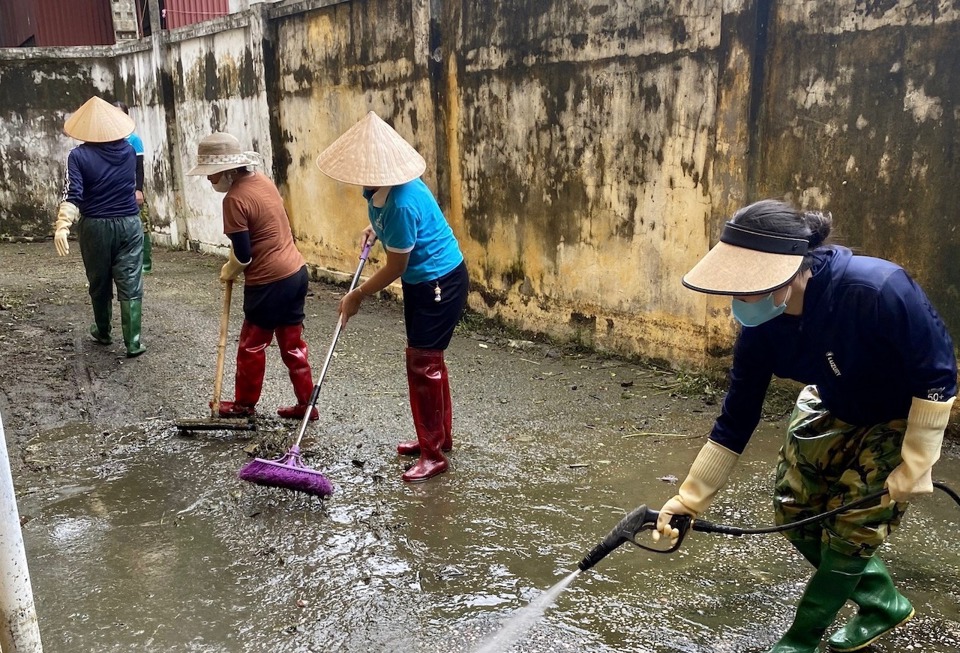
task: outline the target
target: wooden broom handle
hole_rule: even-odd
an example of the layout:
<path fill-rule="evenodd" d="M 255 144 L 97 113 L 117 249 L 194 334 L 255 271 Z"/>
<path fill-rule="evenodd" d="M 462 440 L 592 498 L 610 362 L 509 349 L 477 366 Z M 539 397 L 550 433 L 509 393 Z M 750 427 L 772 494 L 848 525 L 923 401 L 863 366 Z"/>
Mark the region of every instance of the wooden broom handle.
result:
<path fill-rule="evenodd" d="M 221 396 L 223 375 L 226 343 L 232 294 L 233 280 L 227 280 L 225 284 L 223 296 L 223 303 L 220 322 L 219 335 L 219 340 L 217 350 L 216 377 L 215 376 L 212 406 L 212 417 L 219 417 L 220 398 Z"/>

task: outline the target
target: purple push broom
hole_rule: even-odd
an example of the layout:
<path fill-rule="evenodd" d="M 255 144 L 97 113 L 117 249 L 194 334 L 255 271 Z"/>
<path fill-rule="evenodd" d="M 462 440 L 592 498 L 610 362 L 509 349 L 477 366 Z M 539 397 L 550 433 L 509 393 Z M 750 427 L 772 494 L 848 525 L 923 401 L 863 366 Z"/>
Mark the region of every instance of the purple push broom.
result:
<path fill-rule="evenodd" d="M 271 460 L 256 458 L 241 468 L 237 476 L 242 480 L 266 486 L 288 489 L 325 498 L 333 493 L 333 485 L 322 473 L 303 464 L 300 446 L 312 411 L 315 406 L 337 342 L 342 328 L 342 321 L 338 318 L 336 328 L 319 377 L 312 390 L 310 401 L 302 419 L 296 439 L 292 447 L 280 458 Z M 354 289 L 367 259 L 372 243 L 367 242 L 362 250 L 358 267 L 351 282 L 348 293 Z"/>

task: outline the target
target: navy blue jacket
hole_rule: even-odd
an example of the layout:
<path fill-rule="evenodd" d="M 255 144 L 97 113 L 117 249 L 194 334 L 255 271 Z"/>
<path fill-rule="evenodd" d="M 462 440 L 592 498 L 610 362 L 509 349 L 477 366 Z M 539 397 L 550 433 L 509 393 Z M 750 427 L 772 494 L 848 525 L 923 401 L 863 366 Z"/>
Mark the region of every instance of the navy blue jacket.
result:
<path fill-rule="evenodd" d="M 852 254 L 846 247 L 828 247 L 813 251 L 812 275 L 805 288 L 802 316 L 782 315 L 758 326 L 742 328 L 735 346 L 728 394 L 709 438 L 735 452 L 742 452 L 759 421 L 765 394 L 773 375 L 817 386 L 823 403 L 833 416 L 853 426 L 871 426 L 907 417 L 913 397 L 937 401 L 947 400 L 957 393 L 957 365 L 953 345 L 945 326 L 923 291 L 901 267 L 884 260 Z"/>
<path fill-rule="evenodd" d="M 126 217 L 140 214 L 135 195 L 137 179 L 136 154 L 133 146 L 126 139 L 105 143 L 84 143 L 71 150 L 68 156 L 67 171 L 62 201 L 69 201 L 78 207 L 82 216 L 88 218 Z"/>

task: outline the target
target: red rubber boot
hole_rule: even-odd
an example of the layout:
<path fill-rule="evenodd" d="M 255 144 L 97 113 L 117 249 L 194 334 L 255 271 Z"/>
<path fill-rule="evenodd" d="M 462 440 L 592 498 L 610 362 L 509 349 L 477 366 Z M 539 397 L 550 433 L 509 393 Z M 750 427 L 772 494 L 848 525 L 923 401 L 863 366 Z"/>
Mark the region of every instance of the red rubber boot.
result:
<path fill-rule="evenodd" d="M 220 402 L 219 413 L 220 417 L 245 417 L 255 415 L 255 407 L 260 398 L 266 365 L 266 350 L 273 338 L 273 331 L 259 327 L 245 320 L 240 333 L 236 363 L 235 392 L 235 401 Z"/>
<path fill-rule="evenodd" d="M 442 362 L 442 373 L 444 405 L 443 412 L 444 439 L 441 448 L 442 452 L 448 452 L 452 450 L 452 402 L 449 383 L 448 369 L 444 362 Z M 398 455 L 419 456 L 420 452 L 419 440 L 400 441 L 397 446 Z M 409 373 L 409 363 L 410 359 L 408 355 L 408 375 Z M 443 354 L 442 350 L 440 353 L 442 361 Z"/>
<path fill-rule="evenodd" d="M 409 482 L 421 482 L 447 471 L 449 464 L 441 449 L 444 439 L 444 399 L 442 373 L 443 365 L 443 352 L 439 350 L 427 350 L 408 347 L 406 351 L 408 362 L 408 384 L 410 392 L 411 409 L 420 449 L 420 459 L 402 475 L 403 480 Z"/>
<path fill-rule="evenodd" d="M 278 408 L 277 413 L 280 417 L 290 419 L 302 419 L 310 403 L 313 386 L 312 372 L 308 359 L 308 349 L 307 344 L 302 337 L 303 328 L 302 324 L 280 326 L 275 330 L 282 360 L 288 369 L 290 379 L 293 385 L 297 404 Z M 317 407 L 311 407 L 310 421 L 319 420 Z"/>

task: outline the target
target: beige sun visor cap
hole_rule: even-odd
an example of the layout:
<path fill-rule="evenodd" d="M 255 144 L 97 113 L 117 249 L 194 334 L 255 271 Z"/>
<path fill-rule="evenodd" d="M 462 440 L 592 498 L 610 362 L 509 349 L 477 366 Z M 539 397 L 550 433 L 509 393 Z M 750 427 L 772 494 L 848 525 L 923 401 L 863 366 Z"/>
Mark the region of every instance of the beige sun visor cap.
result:
<path fill-rule="evenodd" d="M 367 115 L 328 146 L 316 159 L 316 165 L 325 174 L 333 179 L 344 183 L 368 187 L 398 186 L 418 178 L 426 171 L 426 163 L 423 157 L 389 125 L 370 110 Z"/>
<path fill-rule="evenodd" d="M 710 294 L 729 295 L 748 295 L 768 293 L 787 285 L 799 271 L 808 248 L 808 242 L 804 239 L 787 237 L 741 226 L 731 222 L 726 222 L 718 242 L 682 279 L 683 285 L 693 290 Z"/>
<path fill-rule="evenodd" d="M 64 122 L 64 133 L 73 138 L 87 143 L 103 143 L 121 140 L 133 133 L 135 126 L 133 119 L 119 108 L 97 96 L 93 96 L 88 100 Z"/>

